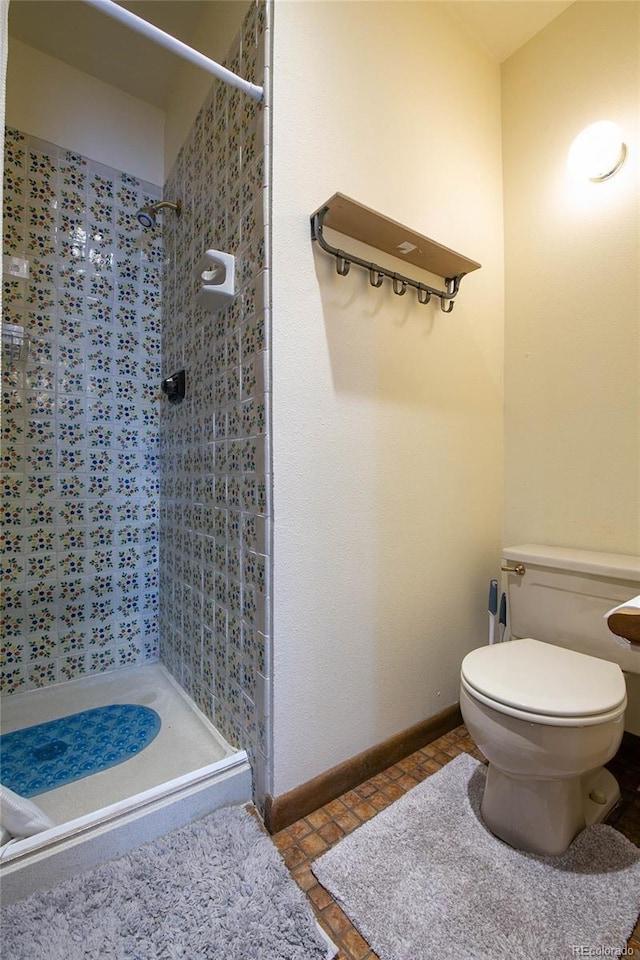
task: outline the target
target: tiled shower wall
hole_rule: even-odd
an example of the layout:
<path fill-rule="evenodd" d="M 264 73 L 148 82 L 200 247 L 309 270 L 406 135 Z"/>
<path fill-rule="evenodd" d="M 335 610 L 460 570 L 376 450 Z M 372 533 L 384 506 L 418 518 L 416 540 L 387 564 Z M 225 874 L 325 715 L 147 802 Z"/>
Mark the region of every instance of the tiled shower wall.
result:
<path fill-rule="evenodd" d="M 158 658 L 157 600 L 157 476 L 161 242 L 158 234 L 142 236 L 134 214 L 140 205 L 159 196 L 160 188 L 10 128 L 5 139 L 3 253 L 29 261 L 29 277 L 22 279 L 3 274 L 3 322 L 22 326 L 30 341 L 28 356 L 13 359 L 5 348 L 2 361 L 3 593 L 0 688 L 4 694 Z"/>
<path fill-rule="evenodd" d="M 264 796 L 268 752 L 268 643 L 269 465 L 267 428 L 268 358 L 265 324 L 264 110 L 245 95 L 221 83 L 216 83 L 197 117 L 164 188 L 164 199 L 182 201 L 182 215 L 164 215 L 165 274 L 163 280 L 163 377 L 186 369 L 187 395 L 181 404 L 164 403 L 161 418 L 161 480 L 160 627 L 162 659 L 230 743 L 248 750 L 253 766 L 257 802 Z M 209 313 L 193 301 L 198 288 L 193 268 L 205 250 L 214 248 L 236 255 L 238 296 L 228 305 Z M 264 3 L 252 4 L 226 66 L 252 81 L 263 83 L 266 30 Z"/>

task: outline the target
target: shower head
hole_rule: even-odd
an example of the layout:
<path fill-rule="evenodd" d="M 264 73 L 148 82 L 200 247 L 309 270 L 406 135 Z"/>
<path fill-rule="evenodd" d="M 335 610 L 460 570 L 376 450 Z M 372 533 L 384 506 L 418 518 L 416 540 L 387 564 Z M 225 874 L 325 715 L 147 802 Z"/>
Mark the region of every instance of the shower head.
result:
<path fill-rule="evenodd" d="M 164 209 L 170 209 L 174 211 L 176 216 L 180 216 L 181 210 L 181 201 L 174 202 L 162 200 L 149 205 L 143 206 L 136 214 L 138 222 L 145 229 L 153 228 L 156 224 L 156 217 L 158 213 Z"/>
<path fill-rule="evenodd" d="M 142 227 L 146 229 L 152 228 L 156 222 L 154 210 L 150 206 L 146 206 L 137 211 L 137 218 Z"/>

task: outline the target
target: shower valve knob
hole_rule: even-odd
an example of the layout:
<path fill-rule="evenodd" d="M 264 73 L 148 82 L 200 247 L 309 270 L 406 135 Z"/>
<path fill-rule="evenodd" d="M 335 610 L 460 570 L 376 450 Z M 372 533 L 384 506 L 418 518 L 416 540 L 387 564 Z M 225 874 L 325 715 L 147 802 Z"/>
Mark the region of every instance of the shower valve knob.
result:
<path fill-rule="evenodd" d="M 170 403 L 174 404 L 178 404 L 185 398 L 186 392 L 186 375 L 184 369 L 161 381 L 161 390 L 166 394 Z"/>

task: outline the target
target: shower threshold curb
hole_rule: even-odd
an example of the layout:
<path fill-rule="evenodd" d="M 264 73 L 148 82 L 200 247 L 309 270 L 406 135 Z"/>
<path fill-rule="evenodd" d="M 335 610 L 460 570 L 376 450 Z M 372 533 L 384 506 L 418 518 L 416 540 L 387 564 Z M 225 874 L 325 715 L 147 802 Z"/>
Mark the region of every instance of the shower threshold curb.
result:
<path fill-rule="evenodd" d="M 252 777 L 246 751 L 241 750 L 216 762 L 61 825 L 56 826 L 34 836 L 11 842 L 2 849 L 0 856 L 0 877 L 4 904 L 13 903 L 37 891 L 50 889 L 69 877 L 98 864 L 121 856 L 140 845 L 179 827 L 201 818 L 223 806 L 248 803 L 251 799 Z"/>

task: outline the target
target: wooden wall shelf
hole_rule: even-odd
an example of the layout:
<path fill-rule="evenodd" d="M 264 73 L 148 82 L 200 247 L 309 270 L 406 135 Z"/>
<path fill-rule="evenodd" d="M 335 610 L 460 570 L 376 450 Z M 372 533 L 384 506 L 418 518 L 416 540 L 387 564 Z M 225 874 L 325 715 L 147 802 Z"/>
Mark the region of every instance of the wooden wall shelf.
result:
<path fill-rule="evenodd" d="M 346 275 L 352 262 L 369 270 L 371 285 L 380 287 L 385 276 L 392 280 L 394 292 L 399 295 L 405 294 L 408 285 L 416 288 L 420 303 L 428 303 L 432 295 L 439 296 L 443 312 L 451 312 L 462 276 L 480 268 L 479 264 L 340 193 L 336 193 L 311 216 L 312 239 L 317 241 L 324 250 L 336 257 L 338 274 Z M 324 226 L 382 251 L 407 263 L 441 277 L 445 280 L 445 289 L 441 290 L 345 252 L 328 244 L 323 235 Z"/>

